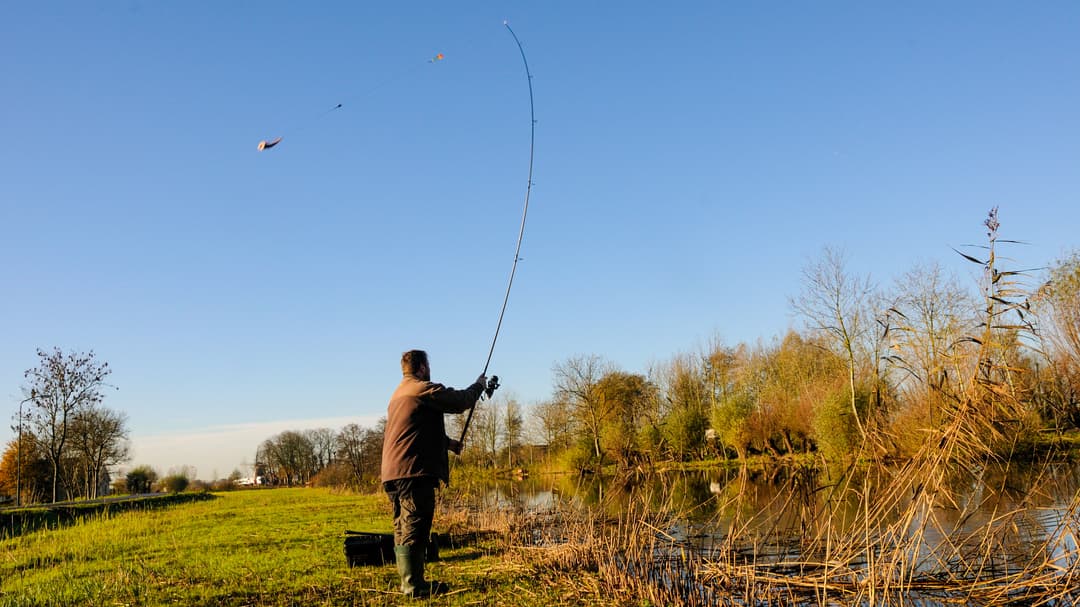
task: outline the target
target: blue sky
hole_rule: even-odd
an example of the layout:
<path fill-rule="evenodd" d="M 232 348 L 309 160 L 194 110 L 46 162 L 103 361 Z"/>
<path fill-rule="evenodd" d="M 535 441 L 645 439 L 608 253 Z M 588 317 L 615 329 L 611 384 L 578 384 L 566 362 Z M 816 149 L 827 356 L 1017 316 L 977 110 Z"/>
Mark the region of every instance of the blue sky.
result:
<path fill-rule="evenodd" d="M 854 269 L 885 285 L 920 261 L 937 261 L 967 278 L 969 271 L 949 248 L 980 241 L 988 208 L 999 205 L 1004 236 L 1032 243 L 1013 252 L 1019 266 L 1042 266 L 1077 246 L 1080 217 L 1080 7 L 1074 3 L 666 3 L 494 2 L 446 3 L 132 2 L 11 2 L 0 5 L 0 285 L 0 393 L 13 413 L 24 370 L 36 364 L 35 348 L 92 349 L 115 369 L 106 405 L 128 413 L 139 462 L 227 473 L 278 428 L 374 421 L 398 380 L 399 352 L 416 346 L 430 351 L 436 380 L 467 385 L 483 369 L 510 268 L 526 184 L 529 137 L 528 89 L 519 53 L 502 23 L 507 18 L 524 45 L 534 76 L 537 125 L 534 186 L 519 270 L 492 365 L 507 391 L 528 404 L 550 395 L 552 365 L 578 354 L 597 354 L 634 372 L 718 337 L 729 343 L 771 338 L 798 324 L 787 303 L 800 289 L 800 268 L 828 245 L 846 249 Z M 245 437 L 219 438 L 221 429 L 258 428 Z M 273 150 L 257 152 L 258 141 L 283 136 Z"/>

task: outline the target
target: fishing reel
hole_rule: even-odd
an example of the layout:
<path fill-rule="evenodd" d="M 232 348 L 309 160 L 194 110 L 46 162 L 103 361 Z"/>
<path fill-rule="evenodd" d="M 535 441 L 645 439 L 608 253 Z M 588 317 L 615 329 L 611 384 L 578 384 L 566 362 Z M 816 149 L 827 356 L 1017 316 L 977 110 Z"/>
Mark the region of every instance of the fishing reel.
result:
<path fill-rule="evenodd" d="M 484 392 L 487 398 L 491 398 L 495 390 L 499 388 L 499 379 L 497 375 L 492 375 L 488 380 Z"/>

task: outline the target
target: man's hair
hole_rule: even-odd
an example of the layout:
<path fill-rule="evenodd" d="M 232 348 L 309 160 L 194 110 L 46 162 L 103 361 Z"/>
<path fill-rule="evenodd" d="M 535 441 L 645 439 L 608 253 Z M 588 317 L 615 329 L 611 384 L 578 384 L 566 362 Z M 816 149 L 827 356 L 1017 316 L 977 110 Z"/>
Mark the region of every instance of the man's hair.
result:
<path fill-rule="evenodd" d="M 428 366 L 428 360 L 426 352 L 422 350 L 410 350 L 403 353 L 401 359 L 401 367 L 403 374 L 409 374 L 416 375 L 422 366 Z"/>

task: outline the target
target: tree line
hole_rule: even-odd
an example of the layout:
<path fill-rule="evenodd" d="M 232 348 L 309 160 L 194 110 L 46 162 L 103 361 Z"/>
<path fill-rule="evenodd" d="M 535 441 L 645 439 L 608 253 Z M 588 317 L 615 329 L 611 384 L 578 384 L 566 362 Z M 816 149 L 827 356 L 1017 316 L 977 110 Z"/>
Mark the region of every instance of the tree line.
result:
<path fill-rule="evenodd" d="M 255 473 L 261 484 L 290 486 L 314 484 L 320 486 L 346 486 L 358 489 L 371 489 L 379 484 L 382 443 L 385 419 L 381 419 L 373 429 L 356 424 L 349 424 L 336 431 L 329 428 L 285 431 L 263 441 L 258 447 L 256 453 Z"/>
<path fill-rule="evenodd" d="M 716 340 L 698 352 L 678 354 L 644 373 L 626 372 L 596 355 L 574 356 L 553 366 L 553 397 L 530 408 L 529 434 L 570 469 L 587 470 L 610 464 L 625 468 L 656 461 L 814 453 L 836 460 L 859 452 L 876 457 L 903 457 L 914 452 L 933 431 L 949 425 L 960 407 L 982 407 L 986 451 L 1012 457 L 1030 457 L 1044 435 L 1080 428 L 1080 254 L 1074 253 L 1055 262 L 1041 279 L 1003 266 L 995 254 L 1000 247 L 996 209 L 985 220 L 988 241 L 978 255 L 960 254 L 983 270 L 975 291 L 969 289 L 935 263 L 917 265 L 884 288 L 851 270 L 843 252 L 828 248 L 804 267 L 801 291 L 789 301 L 804 326 L 772 341 L 730 346 Z"/>

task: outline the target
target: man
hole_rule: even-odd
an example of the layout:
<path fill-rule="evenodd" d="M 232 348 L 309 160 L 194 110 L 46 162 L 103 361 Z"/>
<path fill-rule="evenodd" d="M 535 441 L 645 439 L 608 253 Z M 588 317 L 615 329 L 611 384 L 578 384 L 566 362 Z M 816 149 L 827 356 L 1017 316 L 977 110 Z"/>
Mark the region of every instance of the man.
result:
<path fill-rule="evenodd" d="M 423 350 L 409 350 L 401 356 L 403 379 L 390 399 L 384 437 L 381 468 L 381 479 L 393 506 L 395 555 L 403 593 L 414 598 L 446 592 L 446 584 L 424 581 L 425 554 L 435 511 L 435 492 L 440 482 L 449 483 L 448 450 L 460 453 L 462 444 L 446 436 L 444 414 L 462 413 L 473 407 L 485 389 L 486 377 L 482 374 L 468 389 L 456 390 L 431 381 L 427 355 Z"/>

